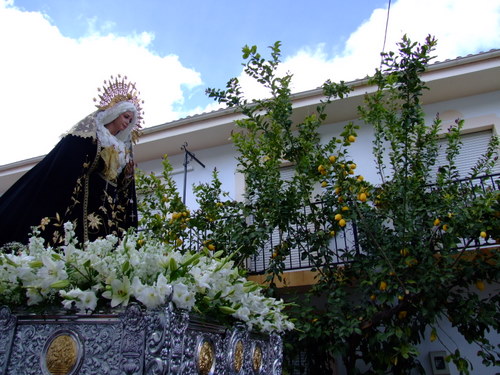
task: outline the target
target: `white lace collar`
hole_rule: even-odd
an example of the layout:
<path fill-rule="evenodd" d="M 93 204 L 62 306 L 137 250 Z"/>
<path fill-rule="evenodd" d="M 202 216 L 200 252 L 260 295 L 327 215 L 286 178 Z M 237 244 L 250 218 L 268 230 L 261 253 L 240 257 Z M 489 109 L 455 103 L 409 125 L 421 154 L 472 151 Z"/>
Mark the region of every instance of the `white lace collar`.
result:
<path fill-rule="evenodd" d="M 127 152 L 127 148 L 124 142 L 120 140 L 110 133 L 108 129 L 98 121 L 96 129 L 97 137 L 101 143 L 102 147 L 113 147 L 118 153 L 118 169 L 117 173 L 119 174 L 123 169 L 130 159 L 130 157 Z"/>

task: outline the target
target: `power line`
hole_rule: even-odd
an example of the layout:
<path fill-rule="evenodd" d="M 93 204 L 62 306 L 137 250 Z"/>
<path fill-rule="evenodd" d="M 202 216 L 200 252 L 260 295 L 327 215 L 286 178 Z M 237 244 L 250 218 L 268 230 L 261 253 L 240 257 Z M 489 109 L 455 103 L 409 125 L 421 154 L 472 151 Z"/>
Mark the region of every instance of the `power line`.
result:
<path fill-rule="evenodd" d="M 390 12 L 391 0 L 389 0 L 387 12 L 386 21 L 384 36 L 383 46 L 382 51 L 383 54 L 385 50 L 386 41 L 387 37 L 387 35 L 389 20 Z"/>

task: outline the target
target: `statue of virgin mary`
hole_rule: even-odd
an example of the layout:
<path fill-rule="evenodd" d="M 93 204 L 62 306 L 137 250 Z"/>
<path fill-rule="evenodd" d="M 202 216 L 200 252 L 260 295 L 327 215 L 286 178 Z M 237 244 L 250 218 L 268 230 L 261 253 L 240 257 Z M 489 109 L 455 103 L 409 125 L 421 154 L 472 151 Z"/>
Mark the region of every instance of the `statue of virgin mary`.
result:
<path fill-rule="evenodd" d="M 106 82 L 97 102 L 97 110 L 78 122 L 40 162 L 17 181 L 0 199 L 0 246 L 13 242 L 26 243 L 34 229 L 52 245 L 61 245 L 64 241 L 64 222 L 72 222 L 79 242 L 85 243 L 110 234 L 121 235 L 131 227 L 137 227 L 137 204 L 135 190 L 133 153 L 132 146 L 138 138 L 142 114 L 141 104 L 134 84 L 127 81 L 126 77 L 119 76 Z"/>

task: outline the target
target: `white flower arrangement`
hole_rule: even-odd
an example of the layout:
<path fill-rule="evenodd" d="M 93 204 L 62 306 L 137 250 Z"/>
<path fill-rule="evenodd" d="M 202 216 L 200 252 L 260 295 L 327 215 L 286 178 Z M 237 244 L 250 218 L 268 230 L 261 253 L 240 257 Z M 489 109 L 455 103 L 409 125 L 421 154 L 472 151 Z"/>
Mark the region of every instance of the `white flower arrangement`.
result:
<path fill-rule="evenodd" d="M 0 254 L 0 305 L 23 306 L 62 304 L 63 308 L 86 314 L 94 312 L 96 308 L 125 306 L 132 301 L 138 301 L 150 309 L 160 306 L 171 300 L 177 308 L 204 314 L 228 315 L 246 324 L 249 329 L 267 333 L 284 331 L 293 329 L 293 324 L 283 312 L 285 305 L 283 301 L 263 296 L 260 285 L 246 279 L 229 258 L 221 258 L 219 253 L 204 252 L 194 253 L 190 252 L 182 253 L 146 234 L 130 233 L 121 240 L 113 235 L 86 244 L 85 250 L 79 248 L 75 240 L 72 223 L 65 223 L 65 245 L 58 248 L 45 247 L 43 239 L 36 236 L 31 237 L 28 246 L 13 254 Z"/>

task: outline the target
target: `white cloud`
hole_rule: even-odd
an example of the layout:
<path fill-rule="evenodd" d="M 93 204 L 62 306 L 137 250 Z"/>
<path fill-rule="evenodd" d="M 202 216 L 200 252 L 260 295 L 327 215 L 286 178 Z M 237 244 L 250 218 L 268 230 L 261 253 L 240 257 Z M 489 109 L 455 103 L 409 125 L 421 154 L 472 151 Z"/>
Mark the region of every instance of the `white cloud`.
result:
<path fill-rule="evenodd" d="M 428 34 L 435 36 L 438 40 L 437 54 L 439 61 L 495 48 L 500 47 L 500 0 L 418 0 L 402 0 L 397 2 L 391 10 L 389 41 L 393 46 L 405 32 L 415 40 L 422 40 Z"/>
<path fill-rule="evenodd" d="M 151 49 L 154 34 L 145 32 L 119 36 L 113 34 L 114 24 L 93 19 L 88 20 L 88 35 L 78 39 L 66 38 L 46 15 L 36 12 L 25 12 L 15 7 L 13 0 L 0 0 L 0 71 L 2 114 L 0 145 L 0 165 L 43 154 L 49 151 L 57 141 L 59 136 L 79 120 L 95 109 L 92 99 L 97 95 L 97 88 L 112 74 L 125 74 L 136 83 L 145 102 L 145 126 L 153 126 L 185 116 L 219 108 L 215 103 L 203 108 L 180 112 L 188 91 L 203 84 L 199 73 L 182 65 L 179 57 L 174 55 L 160 56 Z M 413 41 L 422 42 L 428 33 L 438 38 L 437 60 L 443 60 L 500 47 L 500 0 L 392 0 L 386 47 L 386 51 L 396 49 L 396 44 L 406 32 Z M 305 47 L 292 56 L 283 56 L 280 72 L 290 71 L 294 74 L 292 89 L 297 92 L 318 88 L 326 79 L 347 81 L 367 77 L 379 65 L 387 14 L 386 9 L 375 9 L 369 18 L 352 33 L 339 53 L 338 43 L 334 46 L 324 43 Z M 239 76 L 242 86 L 249 97 L 264 97 L 266 93 L 246 77 Z"/>
<path fill-rule="evenodd" d="M 434 61 L 441 61 L 500 47 L 500 0 L 400 0 L 393 1 L 391 7 L 385 51 L 397 51 L 397 44 L 406 33 L 413 42 L 424 42 L 426 36 L 430 34 L 439 40 L 435 53 L 437 57 Z M 287 71 L 293 73 L 292 88 L 293 92 L 305 91 L 319 87 L 328 79 L 337 82 L 341 80 L 348 81 L 364 78 L 373 73 L 380 63 L 380 53 L 383 47 L 387 13 L 387 9 L 375 9 L 368 20 L 361 25 L 348 39 L 343 50 L 340 54 L 332 56 L 325 44 L 304 48 L 292 56 L 285 57 L 280 69 L 281 74 Z M 241 75 L 239 78 L 246 93 L 251 97 L 265 97 L 265 92 L 249 79 Z"/>
<path fill-rule="evenodd" d="M 91 34 L 78 40 L 63 36 L 47 17 L 40 13 L 21 11 L 13 5 L 13 1 L 0 1 L 0 48 L 2 55 L 0 62 L 0 102 L 2 106 L 2 135 L 0 139 L 0 165 L 47 153 L 58 140 L 60 135 L 85 116 L 95 110 L 93 98 L 97 96 L 97 90 L 110 75 L 126 74 L 137 86 L 145 103 L 145 126 L 157 125 L 184 116 L 173 108 L 184 100 L 183 88 L 191 89 L 203 83 L 199 73 L 183 66 L 178 57 L 173 55 L 161 56 L 148 49 L 155 35 L 145 32 L 124 37 L 96 31 L 95 21 L 91 21 Z"/>

